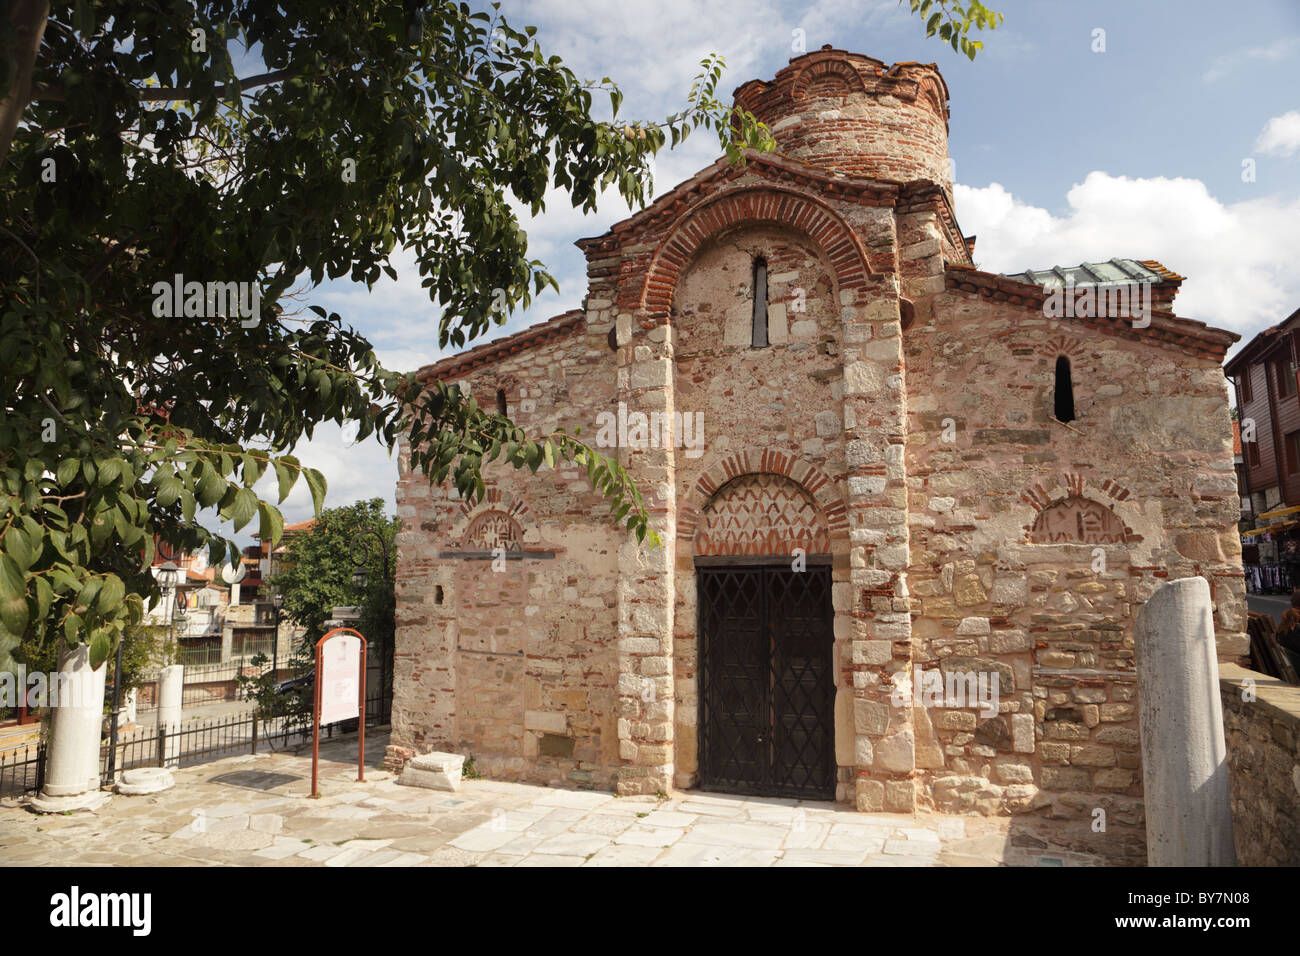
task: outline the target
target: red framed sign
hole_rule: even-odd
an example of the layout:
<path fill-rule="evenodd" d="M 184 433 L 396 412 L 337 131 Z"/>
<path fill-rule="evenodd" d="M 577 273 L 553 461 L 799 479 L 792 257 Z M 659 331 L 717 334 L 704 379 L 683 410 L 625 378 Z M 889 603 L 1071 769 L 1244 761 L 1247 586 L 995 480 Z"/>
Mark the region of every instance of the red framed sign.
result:
<path fill-rule="evenodd" d="M 319 739 L 321 725 L 357 718 L 359 735 L 358 766 L 358 782 L 364 782 L 365 685 L 367 641 L 357 630 L 347 627 L 338 627 L 326 633 L 315 645 L 315 666 L 313 724 L 312 798 L 319 798 L 318 781 Z"/>

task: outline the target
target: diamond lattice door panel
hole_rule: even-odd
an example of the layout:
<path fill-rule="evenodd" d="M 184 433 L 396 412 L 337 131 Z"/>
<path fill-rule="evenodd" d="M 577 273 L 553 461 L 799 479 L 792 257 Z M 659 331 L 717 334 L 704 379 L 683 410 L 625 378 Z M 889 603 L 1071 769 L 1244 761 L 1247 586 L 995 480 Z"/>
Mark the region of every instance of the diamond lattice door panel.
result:
<path fill-rule="evenodd" d="M 796 573 L 783 566 L 698 568 L 701 657 L 700 786 L 705 789 L 775 796 L 830 798 L 834 796 L 832 622 L 829 568 L 817 567 Z"/>

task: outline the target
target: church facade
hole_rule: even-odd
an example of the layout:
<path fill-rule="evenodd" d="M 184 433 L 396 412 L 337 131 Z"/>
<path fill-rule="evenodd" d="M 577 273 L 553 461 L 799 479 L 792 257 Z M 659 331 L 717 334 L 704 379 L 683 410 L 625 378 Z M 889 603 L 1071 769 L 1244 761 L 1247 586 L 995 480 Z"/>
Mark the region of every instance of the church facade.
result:
<path fill-rule="evenodd" d="M 1199 574 L 1211 583 L 1220 658 L 1236 660 L 1248 651 L 1228 394 L 1220 363 L 1237 336 L 1173 314 L 1180 277 L 1156 262 L 1127 259 L 1009 277 L 978 270 L 957 222 L 948 163 L 948 88 L 936 68 L 823 48 L 736 90 L 736 101 L 770 126 L 778 149 L 734 166 L 722 159 L 599 237 L 582 240 L 590 283 L 583 308 L 422 369 L 425 379 L 456 382 L 536 436 L 561 427 L 619 455 L 644 497 L 663 547 L 645 547 L 615 523 L 576 465 L 532 474 L 494 466 L 486 499 L 473 506 L 402 468 L 397 493 L 400 532 L 392 766 L 430 749 L 469 753 L 486 776 L 641 794 L 688 788 L 842 801 L 864 811 L 942 810 L 1052 817 L 1087 844 L 1098 807 L 1125 836 L 1107 851 L 1141 855 L 1143 810 L 1133 642 L 1134 612 L 1163 581 Z"/>

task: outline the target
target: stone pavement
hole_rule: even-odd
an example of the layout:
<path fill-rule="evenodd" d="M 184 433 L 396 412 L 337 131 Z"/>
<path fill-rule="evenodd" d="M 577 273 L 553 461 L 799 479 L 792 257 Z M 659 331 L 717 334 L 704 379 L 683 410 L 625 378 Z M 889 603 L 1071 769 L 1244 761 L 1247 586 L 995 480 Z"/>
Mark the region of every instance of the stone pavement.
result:
<path fill-rule="evenodd" d="M 1036 865 L 1096 865 L 1099 859 L 1053 847 L 1045 837 L 1010 829 L 1011 819 L 925 814 L 861 814 L 833 803 L 755 798 L 690 791 L 658 797 L 617 797 L 612 794 L 470 779 L 457 794 L 398 786 L 390 773 L 368 766 L 366 783 L 356 783 L 356 740 L 352 738 L 321 744 L 321 799 L 310 800 L 311 748 L 286 753 L 238 756 L 176 771 L 174 789 L 143 798 L 117 795 L 99 812 L 42 817 L 8 800 L 0 808 L 0 865 L 39 865 L 506 866 L 799 866 Z M 385 737 L 368 738 L 366 751 L 376 765 L 383 757 Z"/>

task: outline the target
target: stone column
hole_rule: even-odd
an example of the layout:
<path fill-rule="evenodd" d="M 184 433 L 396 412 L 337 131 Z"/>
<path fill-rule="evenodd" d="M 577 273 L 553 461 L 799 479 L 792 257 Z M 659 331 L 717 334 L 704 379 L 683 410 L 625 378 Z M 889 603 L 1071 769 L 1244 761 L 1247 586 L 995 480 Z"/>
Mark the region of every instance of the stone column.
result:
<path fill-rule="evenodd" d="M 662 537 L 662 545 L 654 550 L 626 532 L 619 551 L 617 733 L 622 765 L 616 787 L 623 794 L 669 792 L 673 783 L 674 736 L 673 628 L 675 544 L 675 460 L 673 447 L 619 448 L 619 458 L 641 493 L 653 527 Z M 664 322 L 645 329 L 633 329 L 635 315 L 625 312 L 616 319 L 616 343 L 620 346 L 617 395 L 629 414 L 656 412 L 670 419 L 674 408 L 671 328 Z M 663 445 L 661 431 L 653 445 Z"/>
<path fill-rule="evenodd" d="M 911 812 L 915 804 L 915 738 L 911 700 L 911 626 L 906 585 L 909 550 L 905 448 L 906 427 L 902 345 L 897 277 L 885 274 L 865 291 L 842 293 L 845 446 L 848 476 L 847 503 L 850 530 L 851 634 L 857 808 L 861 810 Z"/>
<path fill-rule="evenodd" d="M 109 800 L 109 795 L 100 790 L 100 744 L 102 736 L 106 662 L 95 668 L 91 668 L 89 644 L 82 644 L 72 648 L 61 647 L 57 672 L 51 686 L 51 728 L 46 760 L 44 785 L 39 795 L 31 801 L 32 808 L 40 812 L 62 812 L 81 809 L 96 809 Z"/>
<path fill-rule="evenodd" d="M 158 679 L 157 724 L 160 735 L 166 733 L 164 765 L 169 768 L 175 768 L 179 763 L 180 742 L 176 735 L 181 728 L 184 666 L 177 664 L 160 668 Z"/>
<path fill-rule="evenodd" d="M 1148 863 L 1153 866 L 1234 866 L 1235 860 L 1227 764 L 1211 600 L 1207 581 L 1197 577 L 1175 580 L 1156 591 L 1135 616 L 1135 639 Z"/>

